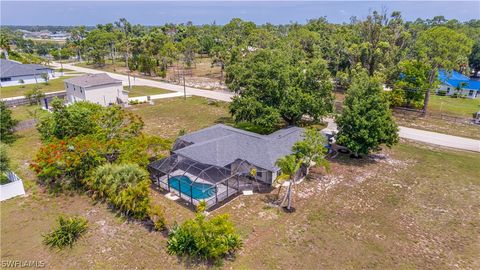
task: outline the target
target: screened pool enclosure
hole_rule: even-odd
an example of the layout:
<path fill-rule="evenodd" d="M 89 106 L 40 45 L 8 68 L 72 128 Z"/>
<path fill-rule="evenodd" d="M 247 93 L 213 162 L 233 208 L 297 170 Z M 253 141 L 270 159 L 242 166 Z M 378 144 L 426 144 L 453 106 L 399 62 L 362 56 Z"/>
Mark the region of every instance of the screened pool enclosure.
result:
<path fill-rule="evenodd" d="M 150 163 L 148 167 L 152 180 L 160 187 L 164 190 L 175 194 L 184 200 L 196 206 L 202 201 L 206 201 L 207 210 L 238 195 L 242 190 L 249 189 L 263 190 L 270 187 L 266 184 L 256 180 L 251 176 L 253 168 L 257 174 L 263 170 L 242 160 L 237 160 L 233 163 L 225 167 L 205 164 L 177 154 L 173 154 L 166 158 Z"/>

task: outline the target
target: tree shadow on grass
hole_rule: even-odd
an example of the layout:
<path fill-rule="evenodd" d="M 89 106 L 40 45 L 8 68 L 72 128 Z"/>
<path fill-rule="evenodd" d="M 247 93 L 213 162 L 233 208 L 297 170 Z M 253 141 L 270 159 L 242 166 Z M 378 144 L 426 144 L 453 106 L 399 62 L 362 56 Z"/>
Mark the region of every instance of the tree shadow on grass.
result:
<path fill-rule="evenodd" d="M 362 167 L 374 164 L 378 162 L 377 160 L 382 158 L 382 159 L 386 158 L 379 155 L 372 154 L 368 156 L 356 158 L 351 156 L 350 154 L 338 153 L 335 157 L 329 156 L 327 159 L 329 163 L 334 164 L 345 165 L 349 166 Z"/>
<path fill-rule="evenodd" d="M 194 269 L 201 267 L 205 267 L 208 269 L 219 269 L 223 267 L 225 261 L 234 261 L 236 258 L 235 254 L 231 254 L 233 255 L 228 255 L 222 258 L 214 259 L 204 259 L 196 257 L 186 255 L 182 256 L 181 255 L 177 255 L 177 262 L 185 267 L 185 269 Z"/>
<path fill-rule="evenodd" d="M 214 122 L 214 123 L 219 124 L 229 124 L 233 125 L 234 123 L 233 118 L 229 116 L 224 116 L 217 118 Z"/>

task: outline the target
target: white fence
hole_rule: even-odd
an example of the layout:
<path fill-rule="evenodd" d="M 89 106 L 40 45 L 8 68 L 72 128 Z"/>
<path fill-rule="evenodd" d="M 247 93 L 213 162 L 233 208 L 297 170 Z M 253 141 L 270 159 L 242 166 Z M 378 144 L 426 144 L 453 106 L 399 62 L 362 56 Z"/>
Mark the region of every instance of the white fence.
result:
<path fill-rule="evenodd" d="M 8 178 L 10 182 L 6 184 L 0 185 L 0 201 L 2 201 L 21 195 L 25 195 L 25 189 L 24 191 L 23 181 L 14 173 L 10 171 L 9 171 L 7 175 Z"/>

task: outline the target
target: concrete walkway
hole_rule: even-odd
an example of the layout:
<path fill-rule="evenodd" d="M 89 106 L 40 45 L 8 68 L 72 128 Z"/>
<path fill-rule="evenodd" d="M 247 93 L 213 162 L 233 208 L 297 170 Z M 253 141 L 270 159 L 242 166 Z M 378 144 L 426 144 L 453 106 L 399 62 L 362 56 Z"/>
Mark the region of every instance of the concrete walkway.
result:
<path fill-rule="evenodd" d="M 160 94 L 154 95 L 150 95 L 150 99 L 152 100 L 159 99 L 171 98 L 176 97 L 183 97 L 184 95 L 183 93 L 179 92 L 175 92 L 173 93 Z M 144 102 L 148 101 L 148 96 L 139 96 L 137 97 L 131 97 L 127 99 L 130 101 Z M 191 97 L 191 95 L 187 95 L 187 97 Z"/>
<path fill-rule="evenodd" d="M 480 140 L 476 140 L 462 137 L 448 135 L 404 127 L 400 127 L 399 136 L 402 138 L 409 139 L 429 144 L 469 151 L 480 152 Z M 186 89 L 187 95 L 192 95 L 204 97 L 223 101 L 230 102 L 234 94 L 230 92 L 205 90 L 188 87 Z M 135 78 L 131 77 L 131 85 L 144 85 L 183 93 L 183 86 L 162 82 L 139 78 Z M 116 79 L 122 80 L 124 85 L 128 85 L 128 76 L 124 75 L 86 68 L 68 64 L 63 64 L 63 68 L 85 73 L 106 73 L 110 76 Z M 333 131 L 336 131 L 336 125 L 333 121 L 333 119 L 327 119 L 328 124 L 327 128 Z M 60 67 L 60 64 L 54 62 L 52 66 Z"/>
<path fill-rule="evenodd" d="M 21 100 L 27 98 L 24 96 L 14 96 L 16 97 L 2 98 L 0 100 L 3 101 L 10 101 Z M 58 94 L 65 93 L 65 90 L 63 90 L 61 91 L 48 92 L 44 94 L 47 96 L 48 95 L 53 95 Z"/>

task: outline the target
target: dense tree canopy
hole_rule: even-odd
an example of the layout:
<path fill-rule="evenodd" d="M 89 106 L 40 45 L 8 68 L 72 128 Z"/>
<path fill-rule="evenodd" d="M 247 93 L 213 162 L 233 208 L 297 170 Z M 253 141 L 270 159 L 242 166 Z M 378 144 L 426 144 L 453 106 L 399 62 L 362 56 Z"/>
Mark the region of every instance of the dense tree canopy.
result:
<path fill-rule="evenodd" d="M 369 77 L 366 73 L 361 71 L 356 75 L 349 89 L 348 89 L 344 108 L 341 115 L 336 120 L 339 130 L 337 142 L 351 150 L 355 156 L 368 154 L 372 151 L 377 150 L 380 146 L 384 144 L 389 147 L 398 142 L 398 129 L 395 123 L 388 107 L 388 103 L 382 94 L 382 88 L 377 78 Z"/>
<path fill-rule="evenodd" d="M 464 34 L 448 28 L 444 26 L 437 26 L 420 33 L 415 45 L 418 60 L 422 61 L 430 66 L 430 76 L 429 80 L 430 84 L 430 90 L 433 90 L 434 85 L 437 80 L 436 76 L 438 69 L 442 68 L 448 70 L 465 68 L 468 62 L 467 58 L 471 51 L 473 43 L 473 41 Z M 430 94 L 430 91 L 425 91 L 425 94 L 423 110 L 426 114 Z"/>
<path fill-rule="evenodd" d="M 231 90 L 240 94 L 234 98 L 230 108 L 236 122 L 246 121 L 263 126 L 274 127 L 282 120 L 289 124 L 298 124 L 303 116 L 309 116 L 316 120 L 332 110 L 333 97 L 332 92 L 333 86 L 329 79 L 329 75 L 326 62 L 322 60 L 317 60 L 311 63 L 296 62 L 292 57 L 284 52 L 276 50 L 261 50 L 250 55 L 242 62 L 232 65 L 227 70 L 227 84 Z"/>

